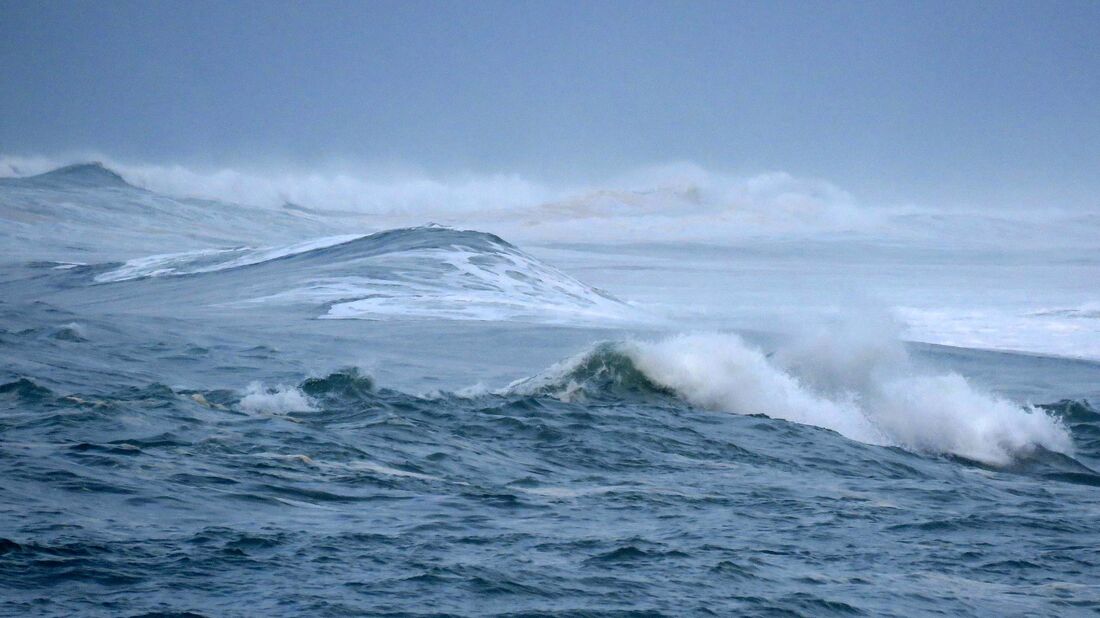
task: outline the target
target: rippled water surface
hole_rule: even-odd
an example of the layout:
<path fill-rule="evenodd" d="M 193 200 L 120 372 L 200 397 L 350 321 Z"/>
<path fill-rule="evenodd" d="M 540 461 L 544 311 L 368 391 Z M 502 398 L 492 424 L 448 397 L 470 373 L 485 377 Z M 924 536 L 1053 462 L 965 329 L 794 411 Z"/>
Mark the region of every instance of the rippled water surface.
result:
<path fill-rule="evenodd" d="M 862 319 L 807 338 L 715 328 L 699 333 L 615 292 L 636 290 L 638 278 L 594 287 L 492 235 L 437 228 L 418 229 L 253 248 L 211 240 L 175 246 L 170 255 L 102 255 L 86 247 L 6 261 L 0 273 L 0 609 L 4 615 L 940 615 L 1088 615 L 1100 611 L 1100 411 L 1100 365 L 1093 361 L 907 343 Z M 126 191 L 95 178 L 97 191 Z"/>

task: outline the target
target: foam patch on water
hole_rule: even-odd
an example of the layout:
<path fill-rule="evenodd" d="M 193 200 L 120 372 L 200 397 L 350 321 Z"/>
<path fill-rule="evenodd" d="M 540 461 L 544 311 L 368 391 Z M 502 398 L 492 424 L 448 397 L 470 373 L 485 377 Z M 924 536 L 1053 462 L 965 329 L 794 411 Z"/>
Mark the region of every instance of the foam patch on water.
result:
<path fill-rule="evenodd" d="M 899 307 L 896 312 L 907 324 L 907 337 L 913 340 L 959 347 L 1012 351 L 1021 351 L 1089 359 L 1100 359 L 1100 310 L 1096 303 L 1086 303 L 1079 306 L 1046 308 L 1012 307 L 921 308 Z"/>
<path fill-rule="evenodd" d="M 274 414 L 281 414 L 316 411 L 316 407 L 312 400 L 296 387 L 283 386 L 267 387 L 258 382 L 253 382 L 247 387 L 239 405 L 242 410 L 253 413 Z"/>

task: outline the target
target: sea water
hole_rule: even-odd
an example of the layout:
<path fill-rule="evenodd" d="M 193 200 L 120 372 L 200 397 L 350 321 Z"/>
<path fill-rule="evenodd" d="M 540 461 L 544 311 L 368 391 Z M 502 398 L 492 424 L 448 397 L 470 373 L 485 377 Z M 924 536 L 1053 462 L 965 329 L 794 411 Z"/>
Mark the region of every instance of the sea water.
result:
<path fill-rule="evenodd" d="M 0 183 L 4 222 L 0 302 L 0 608 L 5 615 L 947 615 L 1086 614 L 1100 610 L 1100 411 L 1100 355 L 1095 292 L 1100 256 L 1087 248 L 952 246 L 843 237 L 749 239 L 727 245 L 514 243 L 492 231 L 429 226 L 362 231 L 290 210 L 259 215 L 242 206 L 156 195 L 94 165 Z"/>

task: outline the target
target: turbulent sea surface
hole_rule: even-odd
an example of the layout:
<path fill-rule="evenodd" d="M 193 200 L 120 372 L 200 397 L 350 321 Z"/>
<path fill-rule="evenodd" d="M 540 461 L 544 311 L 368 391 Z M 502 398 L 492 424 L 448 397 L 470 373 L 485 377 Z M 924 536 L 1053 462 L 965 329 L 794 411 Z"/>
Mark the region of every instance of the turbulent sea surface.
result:
<path fill-rule="evenodd" d="M 6 615 L 580 615 L 1090 615 L 1100 608 L 1100 351 L 1092 306 L 1100 260 L 1093 250 L 1005 252 L 837 238 L 718 247 L 545 245 L 524 248 L 490 233 L 433 226 L 371 231 L 297 207 L 274 211 L 152 194 L 97 165 L 0 182 L 0 613 Z M 836 307 L 852 281 L 890 311 Z"/>

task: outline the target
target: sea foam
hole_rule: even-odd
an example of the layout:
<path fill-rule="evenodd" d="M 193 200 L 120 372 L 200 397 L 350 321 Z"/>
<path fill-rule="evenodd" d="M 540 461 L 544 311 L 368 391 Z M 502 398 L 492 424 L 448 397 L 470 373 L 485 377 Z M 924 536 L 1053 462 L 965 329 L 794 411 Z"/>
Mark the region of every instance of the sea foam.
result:
<path fill-rule="evenodd" d="M 242 410 L 253 413 L 270 414 L 285 414 L 295 412 L 306 412 L 315 411 L 316 407 L 313 401 L 299 389 L 295 387 L 281 385 L 274 387 L 267 387 L 257 381 L 249 384 L 239 404 Z"/>
<path fill-rule="evenodd" d="M 671 393 L 700 408 L 743 414 L 762 414 L 778 419 L 830 429 L 856 441 L 936 455 L 952 455 L 992 465 L 1005 465 L 1040 448 L 1070 454 L 1074 448 L 1068 431 L 1060 421 L 1033 407 L 1020 405 L 982 389 L 960 375 L 919 368 L 911 361 L 899 340 L 874 333 L 855 334 L 843 328 L 790 344 L 770 355 L 731 333 L 684 334 L 657 341 L 632 341 L 601 345 L 532 378 L 518 381 L 503 390 L 510 393 L 550 395 L 569 400 L 592 395 L 593 383 L 604 389 L 628 383 Z"/>

